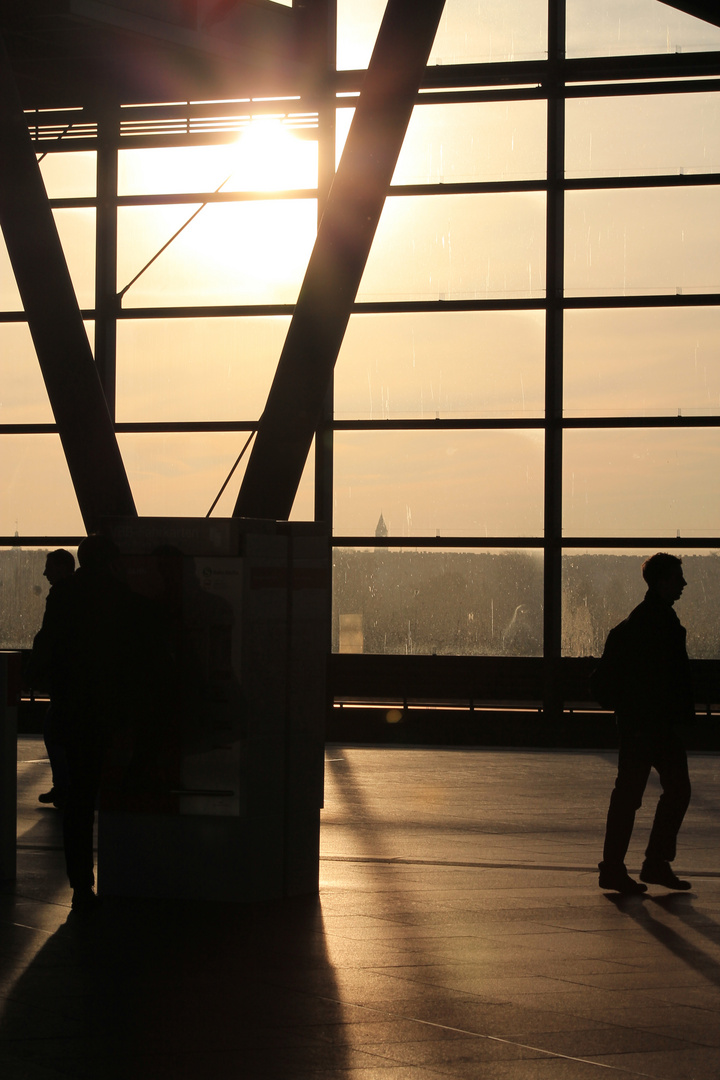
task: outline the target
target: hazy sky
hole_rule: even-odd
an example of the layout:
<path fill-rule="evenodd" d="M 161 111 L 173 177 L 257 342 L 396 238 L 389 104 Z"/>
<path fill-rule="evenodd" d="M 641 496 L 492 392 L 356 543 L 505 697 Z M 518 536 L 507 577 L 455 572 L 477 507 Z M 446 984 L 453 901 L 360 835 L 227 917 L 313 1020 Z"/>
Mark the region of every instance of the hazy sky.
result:
<path fill-rule="evenodd" d="M 338 419 L 537 419 L 543 415 L 544 316 L 533 311 L 353 317 L 335 372 Z M 542 535 L 542 432 L 339 432 L 336 438 L 336 534 L 372 534 L 381 511 L 393 535 Z M 544 298 L 545 195 L 530 193 L 394 198 L 387 202 L 358 299 Z M 673 311 L 568 312 L 566 320 L 565 409 L 567 416 L 676 416 L 720 413 L 720 308 L 697 307 Z M 720 292 L 720 187 L 567 193 L 565 291 L 574 296 Z M 704 537 L 720 532 L 720 435 L 714 431 L 568 432 L 565 453 L 566 535 L 661 534 Z M 256 420 L 264 404 L 289 321 L 283 318 L 122 321 L 118 329 L 118 420 Z M 317 207 L 313 199 L 209 205 L 124 296 L 124 309 L 160 304 L 294 302 L 314 239 Z M 567 102 L 568 176 L 672 175 L 720 170 L 720 93 Z M 542 179 L 545 166 L 545 107 L 541 101 L 416 109 L 395 177 L 397 183 Z M 257 124 L 239 146 L 200 150 L 124 151 L 120 157 L 121 194 L 201 191 L 248 189 L 254 186 L 313 187 L 316 173 L 316 144 L 306 140 L 270 140 L 250 151 Z M 145 514 L 205 514 L 245 439 L 239 434 L 214 435 L 126 435 L 119 438 L 139 510 Z M 720 31 L 651 0 L 569 0 L 568 52 L 579 55 L 720 47 Z M 7 495 L 0 505 L 0 533 L 82 532 L 82 526 L 57 436 L 2 436 L 0 458 Z M 545 54 L 545 0 L 449 0 L 430 62 L 541 57 Z M 53 421 L 27 328 L 9 323 L 0 327 L 4 367 L 0 420 L 8 424 Z M 158 208 L 130 207 L 119 211 L 118 289 L 122 289 L 198 207 L 185 204 Z M 55 214 L 81 307 L 94 305 L 94 210 L 62 210 Z M 366 64 L 384 7 L 382 0 L 340 0 L 341 66 Z M 48 155 L 41 164 L 50 195 L 59 197 L 94 195 L 93 154 Z M 20 302 L 3 245 L 0 241 L 0 306 L 19 311 Z M 295 515 L 312 514 L 308 468 Z M 242 468 L 215 513 L 231 512 Z M 341 145 L 353 110 L 343 109 L 338 124 Z"/>
<path fill-rule="evenodd" d="M 720 30 L 654 0 L 567 0 L 567 51 L 570 56 L 620 55 L 720 47 Z M 513 60 L 544 59 L 547 53 L 547 0 L 503 0 L 502 5 L 493 0 L 446 0 L 442 21 L 430 58 L 430 64 Z M 341 35 L 338 52 L 338 66 L 346 68 L 364 67 L 368 62 L 386 4 L 385 0 L 338 0 L 338 16 Z"/>

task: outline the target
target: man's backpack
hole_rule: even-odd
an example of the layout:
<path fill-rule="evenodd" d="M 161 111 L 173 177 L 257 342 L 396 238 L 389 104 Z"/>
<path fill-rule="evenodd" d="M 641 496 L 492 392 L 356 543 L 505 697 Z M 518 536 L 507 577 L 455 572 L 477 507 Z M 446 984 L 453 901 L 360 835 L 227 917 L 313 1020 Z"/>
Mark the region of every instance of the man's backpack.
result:
<path fill-rule="evenodd" d="M 616 710 L 623 698 L 626 685 L 627 651 L 629 629 L 626 619 L 609 631 L 602 656 L 596 668 L 591 672 L 589 685 L 592 698 L 604 708 Z"/>

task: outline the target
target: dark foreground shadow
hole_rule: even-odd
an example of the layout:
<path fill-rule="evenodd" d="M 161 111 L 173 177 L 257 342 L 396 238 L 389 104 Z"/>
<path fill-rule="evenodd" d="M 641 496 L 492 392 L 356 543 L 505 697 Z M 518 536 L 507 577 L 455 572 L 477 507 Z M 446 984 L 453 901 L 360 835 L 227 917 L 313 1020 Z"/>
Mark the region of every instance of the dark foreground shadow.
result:
<path fill-rule="evenodd" d="M 641 896 L 622 896 L 618 894 L 605 894 L 608 900 L 642 927 L 660 944 L 716 986 L 720 986 L 720 965 L 716 957 L 716 950 L 706 951 L 690 941 L 684 932 L 684 928 L 701 933 L 715 944 L 720 937 L 720 927 L 693 906 L 694 894 L 686 892 L 662 894 L 658 896 L 645 894 Z M 667 919 L 658 918 L 656 914 L 662 912 L 678 920 L 676 926 L 670 925 Z"/>
<path fill-rule="evenodd" d="M 320 903 L 316 897 L 256 906 L 105 900 L 100 909 L 84 919 L 71 914 L 11 986 L 6 983 L 0 1030 L 0 1070 L 5 1080 L 64 1078 L 100 1080 L 282 1080 L 321 1068 L 331 1071 L 347 1069 L 347 1052 L 337 1035 L 341 1012 L 325 948 Z M 312 985 L 323 987 L 322 996 L 307 989 Z"/>

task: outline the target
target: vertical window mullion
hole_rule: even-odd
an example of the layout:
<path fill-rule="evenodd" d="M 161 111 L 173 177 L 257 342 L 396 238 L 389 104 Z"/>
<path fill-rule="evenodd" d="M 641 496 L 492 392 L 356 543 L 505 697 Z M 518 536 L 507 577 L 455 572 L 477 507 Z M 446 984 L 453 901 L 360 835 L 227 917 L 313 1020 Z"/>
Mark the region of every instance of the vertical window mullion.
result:
<path fill-rule="evenodd" d="M 337 48 L 337 0 L 326 0 L 323 16 L 325 23 L 326 47 L 322 51 L 324 66 L 322 71 L 318 73 L 323 90 L 318 110 L 318 228 L 326 204 L 335 173 L 336 137 L 336 108 L 335 83 Z M 315 434 L 315 475 L 314 516 L 316 521 L 325 521 L 332 527 L 333 503 L 333 434 L 334 400 L 334 375 L 332 375 L 323 406 L 321 422 Z"/>
<path fill-rule="evenodd" d="M 561 653 L 562 421 L 563 296 L 564 290 L 563 260 L 564 256 L 564 149 L 565 107 L 563 68 L 565 49 L 566 0 L 549 0 L 548 19 L 548 71 L 546 87 L 548 95 L 547 158 L 546 313 L 545 455 L 544 586 L 544 648 L 546 675 L 545 712 L 550 719 L 562 706 L 555 689 L 559 683 L 554 677 L 555 667 Z"/>
<path fill-rule="evenodd" d="M 102 109 L 98 122 L 96 240 L 95 285 L 95 359 L 111 417 L 115 420 L 116 406 L 117 299 L 117 209 L 119 110 L 115 107 Z"/>

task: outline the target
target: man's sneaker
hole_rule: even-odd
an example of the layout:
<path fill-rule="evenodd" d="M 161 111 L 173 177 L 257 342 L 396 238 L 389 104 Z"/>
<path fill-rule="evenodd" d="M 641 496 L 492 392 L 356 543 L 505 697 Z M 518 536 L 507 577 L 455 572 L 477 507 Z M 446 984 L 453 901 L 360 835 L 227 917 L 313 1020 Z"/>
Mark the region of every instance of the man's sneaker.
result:
<path fill-rule="evenodd" d="M 653 861 L 645 860 L 640 873 L 640 877 L 643 882 L 660 885 L 672 890 L 686 891 L 692 888 L 691 882 L 678 878 L 667 861 Z"/>
<path fill-rule="evenodd" d="M 602 861 L 599 865 L 599 888 L 607 890 L 616 891 L 623 894 L 638 895 L 646 892 L 646 886 L 630 877 L 624 865 L 617 867 L 608 867 Z"/>

